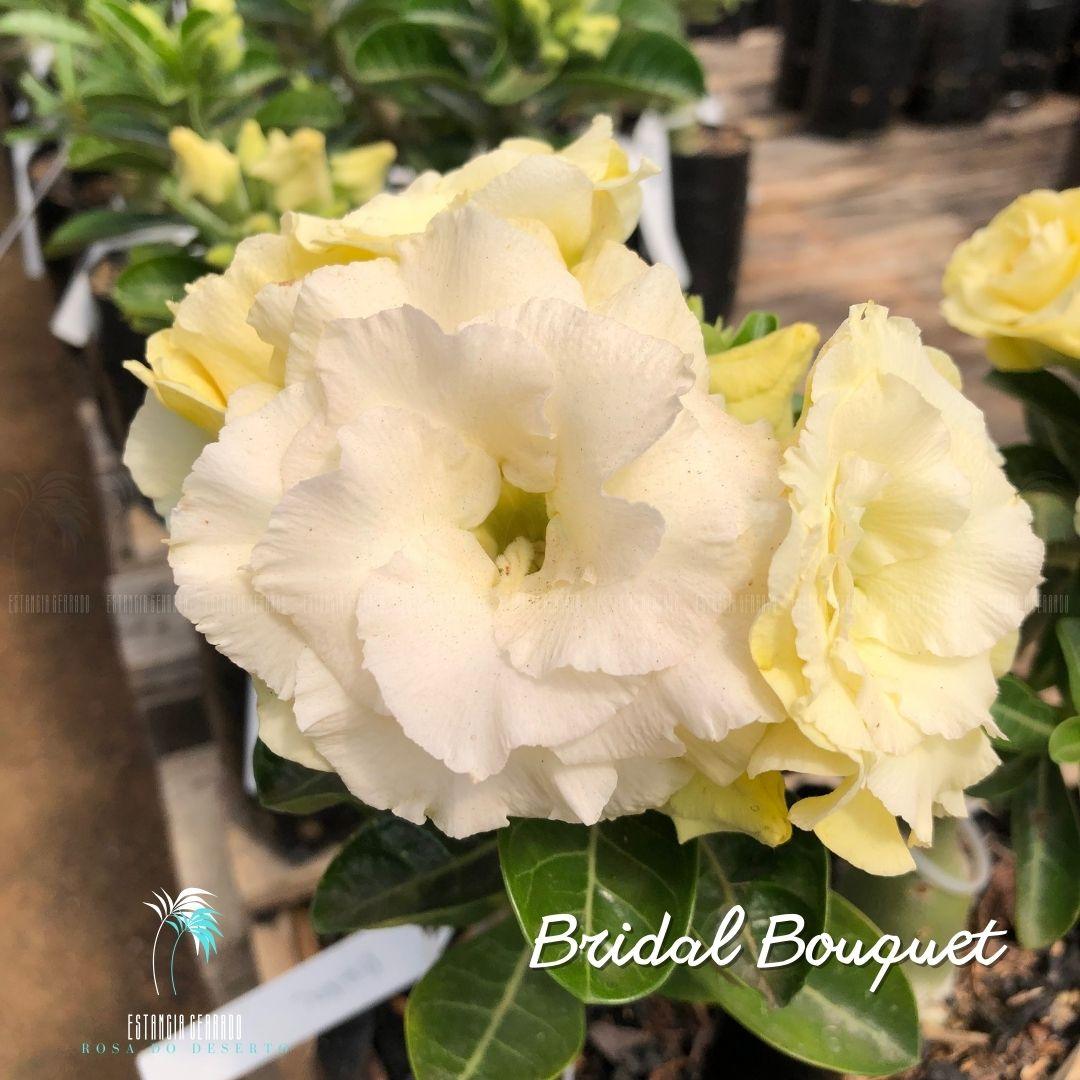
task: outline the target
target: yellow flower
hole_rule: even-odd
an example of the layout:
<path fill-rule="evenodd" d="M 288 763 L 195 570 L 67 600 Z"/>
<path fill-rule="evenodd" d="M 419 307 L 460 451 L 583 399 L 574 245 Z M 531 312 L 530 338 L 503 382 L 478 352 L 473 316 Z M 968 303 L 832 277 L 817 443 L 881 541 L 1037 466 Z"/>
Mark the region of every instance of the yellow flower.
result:
<path fill-rule="evenodd" d="M 257 120 L 250 118 L 242 123 L 236 144 L 236 152 L 242 171 L 250 175 L 252 167 L 265 158 L 268 152 L 268 145 L 267 140 Z"/>
<path fill-rule="evenodd" d="M 240 180 L 240 162 L 220 141 L 204 139 L 191 129 L 184 127 L 175 127 L 169 132 L 169 145 L 176 156 L 181 189 L 185 196 L 197 196 L 215 207 L 225 203 L 234 193 Z"/>
<path fill-rule="evenodd" d="M 958 329 L 988 341 L 988 355 L 993 365 L 1006 370 L 1032 370 L 1053 363 L 1080 363 L 1080 187 L 1062 192 L 1037 190 L 1020 197 L 955 250 L 946 271 L 943 286 L 946 295 L 942 307 L 946 319 Z"/>
<path fill-rule="evenodd" d="M 793 428 L 792 397 L 804 376 L 819 341 L 819 333 L 813 325 L 797 323 L 747 343 L 709 356 L 710 393 L 723 395 L 728 412 L 745 424 L 765 418 L 779 437 L 787 436 Z"/>
<path fill-rule="evenodd" d="M 330 158 L 330 166 L 334 187 L 348 198 L 350 205 L 356 206 L 362 205 L 381 191 L 384 185 L 386 174 L 396 155 L 396 149 L 393 143 L 385 141 L 375 143 L 332 154 Z"/>
<path fill-rule="evenodd" d="M 780 468 L 792 519 L 769 570 L 768 600 L 750 632 L 753 657 L 791 719 L 768 728 L 748 763 L 749 776 L 784 769 L 840 779 L 832 793 L 802 800 L 791 809 L 792 824 L 813 831 L 838 854 L 872 874 L 900 874 L 913 865 L 896 818 L 908 823 L 911 843 L 931 843 L 933 815 L 964 815 L 963 790 L 987 774 L 997 761 L 985 732 L 995 730 L 988 712 L 1020 622 L 1035 602 L 1044 549 L 1031 528 L 1031 511 L 1006 479 L 980 411 L 959 392 L 955 369 L 944 354 L 924 347 L 915 325 L 873 304 L 852 308 L 850 318 L 823 348 L 810 374 L 805 408 Z"/>
<path fill-rule="evenodd" d="M 300 128 L 290 136 L 277 129 L 271 130 L 267 137 L 265 155 L 245 166 L 247 174 L 271 185 L 274 206 L 280 211 L 306 210 L 316 212 L 333 210 L 333 196 L 330 169 L 326 154 L 325 135 L 311 128 Z"/>
<path fill-rule="evenodd" d="M 230 72 L 239 67 L 243 59 L 245 49 L 243 35 L 243 20 L 237 12 L 234 0 L 192 0 L 191 9 L 208 11 L 218 17 L 215 25 L 209 32 L 206 40 L 215 53 L 221 71 Z"/>

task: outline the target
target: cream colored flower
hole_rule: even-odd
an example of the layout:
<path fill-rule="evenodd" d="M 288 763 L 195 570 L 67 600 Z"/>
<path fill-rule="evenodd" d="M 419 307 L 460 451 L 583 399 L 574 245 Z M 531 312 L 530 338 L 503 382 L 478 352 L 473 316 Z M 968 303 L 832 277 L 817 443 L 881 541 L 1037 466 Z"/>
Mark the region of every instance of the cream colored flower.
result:
<path fill-rule="evenodd" d="M 753 657 L 789 712 L 791 721 L 769 728 L 752 756 L 749 774 L 781 769 L 842 778 L 832 794 L 801 800 L 790 811 L 793 824 L 814 829 L 825 843 L 854 864 L 874 873 L 899 874 L 913 865 L 895 818 L 906 821 L 914 844 L 930 843 L 933 814 L 962 815 L 964 789 L 990 771 L 996 760 L 984 731 L 993 729 L 988 710 L 1021 620 L 1034 604 L 1044 549 L 1030 528 L 1031 512 L 1006 479 L 981 414 L 958 390 L 958 376 L 946 356 L 923 347 L 916 326 L 873 304 L 857 307 L 819 356 L 810 374 L 807 404 L 780 471 L 791 510 L 791 525 L 769 569 L 769 605 L 756 620 L 752 636 Z"/>
<path fill-rule="evenodd" d="M 183 456 L 217 435 L 230 397 L 239 388 L 255 385 L 266 395 L 284 386 L 284 354 L 262 338 L 248 321 L 258 292 L 267 284 L 295 282 L 319 266 L 369 259 L 379 254 L 393 257 L 402 241 L 423 231 L 433 216 L 448 206 L 475 201 L 564 253 L 569 265 L 576 265 L 580 253 L 598 251 L 605 238 L 623 239 L 632 231 L 640 204 L 639 181 L 649 166 L 630 173 L 625 156 L 611 137 L 611 121 L 601 118 L 579 139 L 557 155 L 546 144 L 514 139 L 443 178 L 429 172 L 400 195 L 380 195 L 342 221 L 286 213 L 280 235 L 260 235 L 241 241 L 226 273 L 207 275 L 189 286 L 186 297 L 174 308 L 174 325 L 151 337 L 145 362 L 125 364 L 151 388 L 152 394 L 131 433 L 124 457 L 138 485 L 166 515 L 180 496 L 179 484 L 165 482 L 181 474 Z M 237 154 L 247 172 L 265 158 L 269 143 L 253 120 L 241 129 Z M 281 304 L 292 305 L 300 287 L 288 285 L 272 292 Z M 162 417 L 168 409 L 197 427 L 193 433 Z M 176 462 L 170 471 L 148 466 L 158 453 Z M 198 453 L 187 458 L 188 469 Z"/>
<path fill-rule="evenodd" d="M 813 325 L 798 323 L 777 330 L 760 338 L 709 356 L 710 391 L 721 395 L 729 412 L 745 424 L 765 419 L 779 437 L 786 437 L 793 428 L 792 398 L 802 380 L 819 341 L 819 333 Z"/>
<path fill-rule="evenodd" d="M 204 139 L 191 129 L 184 127 L 172 128 L 169 134 L 169 145 L 176 157 L 182 195 L 200 197 L 214 207 L 224 203 L 234 194 L 240 181 L 240 162 L 220 141 Z"/>
<path fill-rule="evenodd" d="M 1080 362 L 1080 187 L 1062 192 L 1036 190 L 1017 199 L 955 250 L 945 274 L 943 312 L 950 323 L 966 333 L 988 340 L 988 354 L 993 365 L 1008 370 L 1033 370 L 1051 363 Z"/>
<path fill-rule="evenodd" d="M 572 274 L 550 242 L 473 204 L 445 211 L 389 257 L 323 268 L 259 291 L 250 320 L 283 367 L 285 388 L 267 401 L 250 388 L 233 393 L 218 440 L 202 452 L 171 519 L 170 559 L 178 583 L 177 605 L 217 647 L 270 688 L 262 735 L 279 752 L 334 769 L 363 801 L 460 836 L 504 825 L 510 815 L 590 822 L 665 804 L 700 768 L 713 778 L 741 771 L 764 721 L 778 718 L 777 704 L 748 654 L 746 609 L 735 602 L 764 570 L 782 512 L 775 445 L 763 429 L 739 424 L 709 395 L 701 335 L 670 269 L 648 266 L 619 244 L 606 244 Z"/>
<path fill-rule="evenodd" d="M 640 182 L 656 171 L 648 162 L 631 171 L 626 155 L 612 137 L 612 124 L 609 117 L 598 117 L 583 135 L 559 152 L 540 140 L 513 138 L 448 174 L 422 173 L 403 193 L 379 195 L 337 222 L 300 215 L 293 224 L 295 239 L 312 252 L 336 246 L 389 255 L 403 238 L 421 232 L 438 212 L 469 200 L 554 242 L 569 266 L 594 253 L 605 240 L 624 241 L 635 228 L 641 205 Z"/>

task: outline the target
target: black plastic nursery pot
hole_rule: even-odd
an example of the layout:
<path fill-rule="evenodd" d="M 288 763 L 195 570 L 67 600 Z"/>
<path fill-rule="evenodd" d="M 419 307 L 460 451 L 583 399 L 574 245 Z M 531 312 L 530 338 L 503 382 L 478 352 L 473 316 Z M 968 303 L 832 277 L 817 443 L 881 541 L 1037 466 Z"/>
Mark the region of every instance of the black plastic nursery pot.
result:
<path fill-rule="evenodd" d="M 1072 140 L 1061 184 L 1062 190 L 1080 186 L 1080 121 L 1074 128 Z"/>
<path fill-rule="evenodd" d="M 95 387 L 110 438 L 117 449 L 122 451 L 132 419 L 145 397 L 145 385 L 123 368 L 124 361 L 143 358 L 147 338 L 131 329 L 109 294 L 121 267 L 115 259 L 107 258 L 90 270 L 91 289 L 98 317 L 98 331 L 94 349 L 97 369 L 94 374 Z"/>
<path fill-rule="evenodd" d="M 1065 50 L 1064 58 L 1057 72 L 1056 88 L 1063 92 L 1075 95 L 1080 95 L 1080 8 L 1078 8 Z"/>
<path fill-rule="evenodd" d="M 1070 33 L 1080 4 L 1080 0 L 1012 0 L 1008 42 L 1003 59 L 1003 90 L 1021 103 L 1041 96 L 1052 88 L 1058 68 L 1068 57 Z"/>
<path fill-rule="evenodd" d="M 751 143 L 747 135 L 737 127 L 697 128 L 691 144 L 673 145 L 671 163 L 676 233 L 690 268 L 692 280 L 690 291 L 701 295 L 707 318 L 729 317 L 734 303 L 738 279 L 746 214 Z"/>
<path fill-rule="evenodd" d="M 839 138 L 882 131 L 908 97 L 918 58 L 921 28 L 928 0 L 824 0 L 815 58 L 806 103 L 806 127 L 813 133 Z"/>
<path fill-rule="evenodd" d="M 774 95 L 775 103 L 784 108 L 799 110 L 804 106 L 814 60 L 823 0 L 779 0 L 779 20 L 783 35 Z"/>
<path fill-rule="evenodd" d="M 926 123 L 957 123 L 982 121 L 992 109 L 1000 94 L 1002 59 L 1007 40 L 1013 0 L 931 0 L 926 11 L 921 51 L 908 109 L 913 117 Z"/>

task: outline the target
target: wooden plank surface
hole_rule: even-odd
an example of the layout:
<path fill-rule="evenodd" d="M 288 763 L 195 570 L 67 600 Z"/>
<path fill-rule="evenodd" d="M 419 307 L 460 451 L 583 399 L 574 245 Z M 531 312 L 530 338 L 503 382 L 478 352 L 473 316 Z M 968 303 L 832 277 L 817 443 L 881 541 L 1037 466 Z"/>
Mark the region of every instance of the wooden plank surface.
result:
<path fill-rule="evenodd" d="M 995 112 L 983 125 L 932 127 L 902 121 L 881 136 L 846 142 L 800 134 L 796 115 L 774 109 L 770 99 L 779 40 L 775 30 L 758 30 L 737 41 L 699 41 L 696 47 L 707 69 L 710 90 L 723 96 L 729 118 L 754 135 L 749 217 L 737 311 L 765 308 L 776 311 L 784 321 L 805 320 L 817 324 L 826 338 L 844 318 L 850 304 L 872 299 L 918 322 L 927 342 L 949 351 L 964 373 L 966 390 L 989 414 L 992 431 L 1002 443 L 1021 436 L 1020 417 L 1010 403 L 980 384 L 986 368 L 981 344 L 948 327 L 940 313 L 941 277 L 953 248 L 1017 195 L 1040 186 L 1056 186 L 1080 108 L 1079 100 L 1055 94 L 1023 110 Z"/>

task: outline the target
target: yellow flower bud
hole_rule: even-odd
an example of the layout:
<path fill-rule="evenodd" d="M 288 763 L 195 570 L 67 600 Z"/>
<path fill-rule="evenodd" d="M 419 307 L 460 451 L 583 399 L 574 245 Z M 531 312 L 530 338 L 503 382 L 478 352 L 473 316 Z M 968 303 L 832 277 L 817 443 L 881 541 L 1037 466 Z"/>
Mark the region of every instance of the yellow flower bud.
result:
<path fill-rule="evenodd" d="M 386 140 L 330 155 L 330 166 L 334 188 L 346 196 L 352 206 L 358 206 L 366 202 L 382 190 L 387 172 L 396 156 L 396 147 Z"/>
<path fill-rule="evenodd" d="M 187 196 L 194 195 L 215 206 L 220 205 L 228 200 L 235 191 L 240 179 L 240 165 L 238 159 L 220 141 L 204 139 L 191 129 L 184 127 L 176 127 L 169 133 L 169 145 L 176 156 L 182 192 Z"/>
<path fill-rule="evenodd" d="M 787 436 L 793 428 L 792 397 L 803 378 L 819 340 L 818 330 L 810 324 L 797 323 L 740 346 L 709 356 L 710 391 L 724 396 L 727 411 L 746 424 L 765 418 L 779 437 Z"/>
<path fill-rule="evenodd" d="M 279 129 L 272 130 L 267 137 L 267 150 L 265 156 L 247 168 L 249 175 L 265 181 L 272 186 L 274 205 L 278 211 L 305 210 L 317 213 L 331 209 L 333 201 L 330 171 L 325 149 L 325 135 L 311 128 L 301 128 L 289 136 Z"/>

